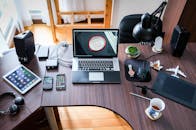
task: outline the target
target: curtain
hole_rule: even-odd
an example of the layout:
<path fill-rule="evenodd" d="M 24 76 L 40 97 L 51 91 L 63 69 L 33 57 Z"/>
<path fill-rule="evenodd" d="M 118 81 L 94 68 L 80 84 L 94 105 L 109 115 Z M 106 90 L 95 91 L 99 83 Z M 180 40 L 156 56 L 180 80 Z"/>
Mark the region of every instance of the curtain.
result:
<path fill-rule="evenodd" d="M 59 0 L 59 8 L 61 12 L 66 11 L 85 11 L 85 7 L 84 6 L 85 0 Z M 86 16 L 82 15 L 75 15 L 74 18 L 74 22 L 77 22 L 82 21 L 86 19 Z M 62 20 L 63 18 L 64 23 L 71 23 L 71 16 L 69 15 L 62 15 Z"/>
<path fill-rule="evenodd" d="M 7 43 L 6 45 L 6 41 L 4 39 L 1 29 L 0 30 L 0 59 L 3 55 L 3 53 L 9 49 Z"/>
<path fill-rule="evenodd" d="M 18 20 L 18 27 L 20 31 L 24 31 L 24 27 L 27 26 L 31 26 L 33 24 L 32 19 L 30 12 L 30 10 L 40 10 L 41 12 L 41 18 L 42 22 L 48 24 L 46 25 L 50 25 L 49 15 L 48 10 L 47 1 L 45 0 L 14 0 L 15 5 L 16 7 L 18 19 L 17 22 Z M 54 23 L 57 23 L 56 8 L 55 10 L 54 0 L 50 0 L 51 2 L 53 14 L 54 19 Z"/>
<path fill-rule="evenodd" d="M 24 31 L 24 27 L 27 26 L 31 26 L 33 24 L 32 19 L 27 8 L 26 8 L 25 4 L 23 0 L 14 0 L 15 6 L 16 6 L 17 16 L 17 21 L 18 27 L 17 27 L 19 31 Z"/>
<path fill-rule="evenodd" d="M 44 0 L 43 3 L 43 8 L 41 9 L 42 13 L 42 22 L 48 24 L 46 25 L 50 25 L 50 22 L 48 9 L 47 0 Z M 56 10 L 54 2 L 54 0 L 50 0 L 51 2 L 53 16 L 54 22 L 54 24 L 57 24 L 57 17 Z"/>
<path fill-rule="evenodd" d="M 16 11 L 17 13 L 15 6 L 14 1 L 10 0 L 1 0 L 0 9 L 0 52 L 3 52 L 9 49 L 9 45 L 10 46 L 13 39 L 14 34 L 15 34 L 17 24 L 16 15 Z"/>

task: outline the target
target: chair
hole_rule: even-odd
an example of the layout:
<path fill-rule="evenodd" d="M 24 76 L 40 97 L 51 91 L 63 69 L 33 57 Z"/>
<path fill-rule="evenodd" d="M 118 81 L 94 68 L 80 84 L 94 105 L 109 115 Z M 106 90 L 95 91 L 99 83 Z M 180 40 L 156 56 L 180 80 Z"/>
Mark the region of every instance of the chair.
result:
<path fill-rule="evenodd" d="M 141 21 L 141 18 L 142 14 L 135 14 L 131 15 L 128 15 L 123 18 L 120 23 L 119 30 L 120 39 L 120 43 L 137 43 L 140 42 L 136 40 L 132 35 L 133 29 L 135 25 Z"/>
<path fill-rule="evenodd" d="M 141 16 L 144 14 L 134 14 L 132 15 L 128 15 L 123 18 L 120 23 L 119 30 L 120 39 L 120 43 L 138 43 L 141 42 L 137 39 L 132 36 L 133 30 L 136 24 L 141 23 Z M 151 27 L 156 28 L 156 34 L 153 39 L 155 39 L 156 36 L 162 36 L 163 38 L 164 34 L 162 31 L 162 22 L 158 17 L 152 17 L 151 20 Z M 155 25 L 157 21 L 158 18 L 158 23 L 156 27 L 153 27 L 154 23 Z"/>
<path fill-rule="evenodd" d="M 157 36 L 164 36 L 164 34 L 162 31 L 162 22 L 160 18 L 167 3 L 168 2 L 162 2 L 162 3 L 151 15 L 147 13 L 145 14 L 138 14 L 128 15 L 123 18 L 120 23 L 119 29 L 120 37 L 120 43 L 129 43 L 148 42 L 153 42 Z M 147 27 L 143 27 L 144 24 L 145 26 L 145 22 L 147 22 Z M 144 19 L 141 19 L 143 18 L 141 17 L 146 18 Z M 146 16 L 147 17 L 144 17 L 142 16 Z M 159 15 L 158 17 L 156 16 Z M 134 29 L 134 34 L 133 32 Z M 148 20 L 146 21 L 144 20 Z M 138 26 L 135 26 L 136 25 Z M 152 31 L 149 31 L 150 30 Z"/>

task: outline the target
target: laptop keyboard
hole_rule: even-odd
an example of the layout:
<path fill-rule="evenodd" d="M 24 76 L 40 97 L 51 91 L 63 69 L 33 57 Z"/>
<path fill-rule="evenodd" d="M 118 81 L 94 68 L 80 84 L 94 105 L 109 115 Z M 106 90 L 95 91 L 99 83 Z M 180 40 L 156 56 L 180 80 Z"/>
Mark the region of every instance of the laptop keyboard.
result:
<path fill-rule="evenodd" d="M 88 71 L 113 71 L 114 69 L 113 65 L 113 61 L 111 60 L 106 60 L 108 61 L 104 60 L 79 60 L 78 65 L 79 70 Z"/>

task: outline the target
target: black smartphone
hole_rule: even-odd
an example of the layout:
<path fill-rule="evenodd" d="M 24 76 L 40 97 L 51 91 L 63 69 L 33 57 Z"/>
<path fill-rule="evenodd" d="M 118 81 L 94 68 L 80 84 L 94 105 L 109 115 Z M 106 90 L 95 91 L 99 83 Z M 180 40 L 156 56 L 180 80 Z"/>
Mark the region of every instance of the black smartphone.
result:
<path fill-rule="evenodd" d="M 43 90 L 52 90 L 53 86 L 53 77 L 48 76 L 44 76 L 43 83 Z"/>

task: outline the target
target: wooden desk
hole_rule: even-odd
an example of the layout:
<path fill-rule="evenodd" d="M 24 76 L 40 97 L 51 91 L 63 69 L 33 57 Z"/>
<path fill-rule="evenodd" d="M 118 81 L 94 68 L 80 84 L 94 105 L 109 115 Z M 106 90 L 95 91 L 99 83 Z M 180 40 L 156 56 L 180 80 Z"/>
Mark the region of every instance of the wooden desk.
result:
<path fill-rule="evenodd" d="M 152 98 L 153 97 L 158 97 L 164 100 L 166 104 L 166 108 L 163 113 L 163 116 L 159 120 L 155 121 L 151 121 L 145 114 L 144 110 L 148 107 L 149 103 L 148 101 L 132 96 L 128 94 L 129 91 L 141 94 L 140 89 L 134 87 L 134 84 L 146 85 L 150 87 L 156 78 L 157 72 L 151 69 L 152 78 L 151 82 L 145 83 L 130 82 L 125 79 L 124 68 L 124 62 L 127 57 L 124 53 L 125 48 L 129 44 L 121 44 L 119 47 L 119 55 L 121 74 L 121 84 L 78 84 L 73 85 L 71 82 L 71 68 L 60 66 L 59 67 L 58 71 L 48 71 L 45 75 L 50 75 L 55 77 L 57 73 L 65 73 L 67 77 L 67 91 L 58 91 L 54 88 L 52 91 L 48 92 L 42 91 L 41 84 L 37 86 L 24 96 L 26 104 L 18 116 L 14 117 L 14 120 L 8 116 L 3 116 L 0 122 L 0 129 L 11 129 L 17 125 L 34 111 L 41 106 L 45 107 L 66 106 L 93 105 L 102 107 L 107 108 L 121 115 L 124 119 L 128 121 L 132 127 L 136 130 L 141 130 L 146 129 L 151 130 L 160 129 L 158 130 L 187 129 L 196 129 L 195 118 L 196 120 L 196 112 L 172 101 L 155 94 L 148 92 L 147 96 Z M 194 43 L 189 43 L 182 57 L 178 58 L 171 56 L 169 45 L 164 45 L 164 52 L 148 59 L 148 61 L 152 61 L 160 59 L 162 65 L 164 65 L 164 69 L 170 67 L 175 67 L 177 64 L 187 75 L 186 81 L 187 80 L 190 82 L 196 83 L 196 59 L 195 61 L 196 54 L 195 50 L 196 44 Z M 35 58 L 28 67 L 41 77 L 43 77 L 45 70 L 44 66 L 45 62 L 43 61 L 38 63 Z M 18 61 L 12 64 L 6 60 L 8 56 L 6 56 L 2 59 L 0 59 L 0 74 L 1 76 L 7 72 L 16 64 L 18 64 Z M 141 52 L 141 56 L 138 58 L 141 59 L 150 56 L 155 53 L 151 52 L 151 47 L 147 46 L 135 45 L 140 48 Z M 1 79 L 0 85 L 2 89 L 0 89 L 0 93 L 10 90 L 14 90 Z M 12 57 L 10 53 L 10 57 L 14 59 L 11 61 L 16 61 L 16 57 Z M 0 102 L 1 104 L 0 108 L 2 109 L 3 102 Z"/>
<path fill-rule="evenodd" d="M 18 95 L 23 97 L 25 101 L 25 106 L 24 104 L 21 108 L 20 106 L 20 113 L 15 116 L 7 115 L 0 115 L 0 130 L 8 130 L 12 129 L 24 120 L 39 108 L 40 108 L 42 93 L 42 89 L 41 84 L 38 85 L 32 89 L 27 93 L 25 95 L 21 95 L 13 88 L 6 82 L 3 80 L 2 76 L 6 74 L 9 71 L 13 69 L 20 64 L 16 55 L 15 51 L 13 51 L 9 53 L 2 58 L 0 58 L 0 94 L 1 94 L 8 91 L 12 91 L 16 93 Z M 44 70 L 45 69 L 41 68 L 43 63 L 39 63 L 38 59 L 35 57 L 31 62 L 31 64 L 25 66 L 27 67 L 35 73 L 41 77 L 43 77 L 42 75 L 44 74 Z M 0 100 L 0 110 L 7 110 L 8 107 L 13 103 L 11 99 L 9 97 L 7 101 L 6 98 L 2 100 Z"/>

